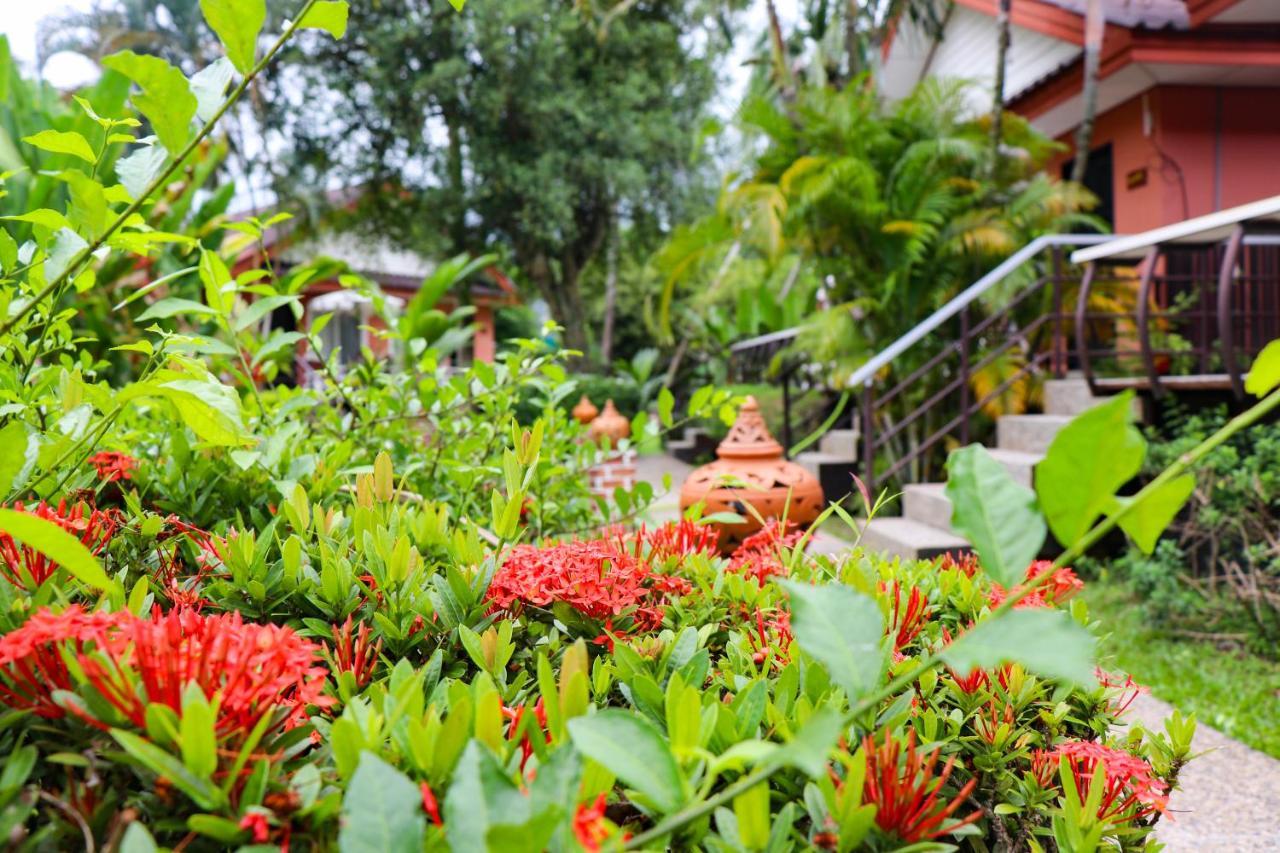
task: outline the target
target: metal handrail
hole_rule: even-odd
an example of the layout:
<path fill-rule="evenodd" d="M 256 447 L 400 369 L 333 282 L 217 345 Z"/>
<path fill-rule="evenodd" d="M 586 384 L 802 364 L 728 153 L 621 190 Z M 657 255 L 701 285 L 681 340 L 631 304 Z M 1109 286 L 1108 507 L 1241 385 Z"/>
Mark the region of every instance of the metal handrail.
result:
<path fill-rule="evenodd" d="M 1116 239 L 1115 235 L 1069 234 L 1051 234 L 1036 238 L 971 285 L 912 329 L 869 360 L 854 372 L 845 383 L 849 388 L 867 384 L 884 367 L 988 291 L 1047 248 L 1074 245 L 1094 245 Z"/>

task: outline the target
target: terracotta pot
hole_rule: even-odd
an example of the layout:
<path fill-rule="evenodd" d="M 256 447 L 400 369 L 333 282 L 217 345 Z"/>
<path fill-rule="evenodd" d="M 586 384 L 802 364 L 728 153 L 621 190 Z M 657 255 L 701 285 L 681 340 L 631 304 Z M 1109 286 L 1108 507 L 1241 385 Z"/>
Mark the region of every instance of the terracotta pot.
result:
<path fill-rule="evenodd" d="M 594 442 L 598 442 L 605 437 L 611 438 L 611 442 L 614 446 L 622 439 L 629 437 L 631 430 L 630 423 L 627 418 L 620 414 L 615 407 L 613 401 L 609 398 L 603 410 L 590 424 L 588 430 L 589 438 Z"/>
<path fill-rule="evenodd" d="M 585 394 L 584 394 L 572 410 L 573 417 L 582 425 L 587 425 L 591 423 L 600 412 L 597 408 Z"/>
<path fill-rule="evenodd" d="M 700 501 L 705 502 L 704 515 L 725 512 L 733 512 L 746 518 L 743 524 L 720 524 L 720 549 L 726 554 L 736 549 L 746 537 L 759 530 L 763 523 L 746 507 L 751 506 L 764 520 L 781 518 L 785 507 L 788 522 L 806 529 L 824 509 L 825 499 L 819 480 L 803 467 L 784 458 L 782 446 L 769 433 L 754 397 L 748 396 L 730 432 L 717 449 L 718 460 L 694 470 L 685 481 L 680 494 L 680 505 L 683 510 Z"/>

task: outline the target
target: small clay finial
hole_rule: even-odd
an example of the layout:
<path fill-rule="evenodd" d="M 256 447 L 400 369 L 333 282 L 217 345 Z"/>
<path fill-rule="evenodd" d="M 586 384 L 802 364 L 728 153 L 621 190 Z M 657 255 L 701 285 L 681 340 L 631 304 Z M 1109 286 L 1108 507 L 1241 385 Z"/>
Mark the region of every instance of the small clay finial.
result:
<path fill-rule="evenodd" d="M 738 416 L 726 437 L 717 448 L 717 457 L 722 458 L 739 459 L 781 457 L 784 448 L 772 437 L 760 412 L 758 404 L 754 396 L 748 396 L 740 408 Z"/>
<path fill-rule="evenodd" d="M 630 422 L 615 409 L 613 400 L 609 399 L 601 413 L 590 424 L 588 433 L 591 440 L 597 441 L 606 436 L 615 444 L 622 439 L 630 436 Z"/>
<path fill-rule="evenodd" d="M 600 412 L 595 405 L 590 400 L 587 395 L 583 394 L 578 402 L 572 410 L 572 415 L 581 425 L 589 425 L 597 416 Z"/>

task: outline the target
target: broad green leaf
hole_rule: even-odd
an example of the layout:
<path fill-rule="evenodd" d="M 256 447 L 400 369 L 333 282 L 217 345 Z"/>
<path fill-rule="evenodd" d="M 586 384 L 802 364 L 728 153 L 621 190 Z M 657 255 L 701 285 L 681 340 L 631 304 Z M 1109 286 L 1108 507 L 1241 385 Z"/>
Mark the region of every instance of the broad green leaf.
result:
<path fill-rule="evenodd" d="M 211 444 L 225 446 L 242 444 L 244 436 L 243 424 L 241 419 L 239 398 L 233 389 L 214 381 L 176 380 L 158 386 L 159 393 L 174 404 L 185 424 L 203 440 Z"/>
<path fill-rule="evenodd" d="M 0 495 L 8 495 L 16 488 L 24 484 L 28 475 L 38 456 L 39 444 L 39 436 L 20 421 L 15 420 L 0 429 Z"/>
<path fill-rule="evenodd" d="M 464 8 L 467 0 L 449 0 L 450 4 L 457 12 L 461 12 Z"/>
<path fill-rule="evenodd" d="M 0 229 L 0 271 L 8 272 L 14 269 L 17 263 L 18 249 L 17 243 L 6 229 Z"/>
<path fill-rule="evenodd" d="M 136 54 L 131 51 L 122 51 L 101 60 L 104 66 L 120 73 L 135 83 L 142 91 L 133 98 L 135 105 L 149 120 L 162 145 L 170 152 L 180 152 L 191 137 L 191 123 L 196 114 L 197 102 L 186 78 L 181 71 L 161 58 Z"/>
<path fill-rule="evenodd" d="M 77 233 L 69 229 L 59 229 L 56 234 L 52 245 L 49 250 L 49 255 L 44 265 L 45 278 L 52 281 L 66 272 L 73 260 L 88 247 L 88 243 Z"/>
<path fill-rule="evenodd" d="M 568 722 L 569 734 L 575 746 L 581 753 L 604 766 L 624 783 L 642 794 L 661 812 L 669 813 L 678 809 L 685 800 L 684 786 L 680 771 L 667 741 L 653 724 L 636 713 L 617 709 L 608 709 L 589 716 L 576 717 Z"/>
<path fill-rule="evenodd" d="M 167 297 L 156 302 L 147 308 L 138 318 L 139 322 L 155 319 L 166 318 L 181 314 L 202 315 L 216 315 L 218 311 L 202 303 L 178 297 Z"/>
<path fill-rule="evenodd" d="M 204 289 L 207 304 L 221 314 L 226 315 L 234 303 L 235 296 L 226 285 L 232 282 L 232 277 L 225 264 L 215 252 L 202 249 L 198 270 Z"/>
<path fill-rule="evenodd" d="M 274 355 L 294 346 L 299 341 L 306 339 L 304 334 L 297 332 L 285 332 L 278 328 L 272 330 L 271 334 L 265 343 L 257 350 L 250 364 L 255 367 Z"/>
<path fill-rule="evenodd" d="M 165 778 L 203 809 L 211 810 L 219 807 L 223 801 L 221 791 L 209 781 L 197 777 L 185 768 L 182 762 L 146 739 L 132 732 L 119 729 L 111 729 L 111 734 L 132 757 L 152 772 Z"/>
<path fill-rule="evenodd" d="M 221 57 L 195 74 L 190 79 L 190 87 L 197 100 L 197 118 L 202 122 L 211 122 L 224 103 L 227 89 L 234 75 L 234 67 L 227 57 Z"/>
<path fill-rule="evenodd" d="M 664 387 L 659 393 L 657 400 L 658 412 L 660 421 L 665 428 L 671 428 L 673 424 L 673 414 L 675 402 L 674 397 L 670 390 Z"/>
<path fill-rule="evenodd" d="M 476 739 L 472 739 L 467 744 L 452 775 L 444 807 L 443 820 L 450 845 L 454 850 L 505 850 L 535 852 L 543 849 L 555 828 L 554 822 L 531 820 L 532 799 L 524 794 L 489 749 Z M 559 802 L 547 803 L 545 792 L 539 798 L 540 811 L 559 817 Z"/>
<path fill-rule="evenodd" d="M 400 772 L 371 752 L 363 751 L 360 756 L 358 765 L 343 798 L 342 811 L 342 827 L 338 840 L 340 853 L 421 853 L 425 826 L 421 794 L 417 786 Z"/>
<path fill-rule="evenodd" d="M 1119 525 L 1144 554 L 1151 554 L 1159 537 L 1176 515 L 1194 490 L 1196 482 L 1194 475 L 1188 473 L 1167 482 L 1138 502 L 1119 521 Z M 1135 497 L 1115 497 L 1108 511 L 1112 515 L 1135 502 Z"/>
<path fill-rule="evenodd" d="M 66 170 L 58 176 L 68 184 L 70 199 L 68 217 L 77 224 L 77 232 L 91 239 L 106 230 L 108 211 L 105 188 L 96 180 L 78 171 Z"/>
<path fill-rule="evenodd" d="M 1024 579 L 1028 567 L 1038 554 L 1046 536 L 1045 521 L 1036 507 L 1036 497 L 1030 490 L 1014 481 L 1008 471 L 981 445 L 971 445 L 953 452 L 948 459 L 946 493 L 953 506 L 952 527 L 973 545 L 985 571 L 1001 584 L 1010 587 Z"/>
<path fill-rule="evenodd" d="M 263 317 L 280 307 L 298 302 L 298 297 L 294 295 L 276 295 L 278 296 L 258 297 L 236 316 L 233 328 L 237 333 L 261 321 Z"/>
<path fill-rule="evenodd" d="M 829 707 L 822 707 L 810 716 L 793 739 L 775 753 L 777 760 L 784 764 L 798 768 L 815 780 L 827 775 L 828 757 L 844 730 L 843 721 L 839 713 Z"/>
<path fill-rule="evenodd" d="M 158 144 L 141 147 L 117 162 L 116 171 L 121 183 L 134 200 L 141 199 L 146 189 L 164 168 L 169 154 L 164 147 Z"/>
<path fill-rule="evenodd" d="M 1245 388 L 1247 392 L 1259 397 L 1264 396 L 1280 384 L 1280 339 L 1269 342 L 1254 360 L 1246 377 Z"/>
<path fill-rule="evenodd" d="M 1065 612 L 1049 608 L 1012 609 L 996 618 L 984 620 L 958 638 L 941 653 L 945 661 L 956 671 L 967 672 L 977 668 L 990 670 L 1012 660 L 1041 675 L 1083 685 L 1094 685 L 1094 637 Z"/>
<path fill-rule="evenodd" d="M 247 74 L 254 66 L 257 38 L 263 26 L 266 16 L 266 0 L 200 0 L 200 7 L 209 26 L 215 32 L 226 49 L 228 58 L 242 74 Z"/>
<path fill-rule="evenodd" d="M 45 130 L 36 134 L 22 138 L 22 141 L 47 152 L 72 155 L 91 164 L 97 160 L 92 148 L 87 140 L 78 132 L 67 132 L 51 130 Z"/>
<path fill-rule="evenodd" d="M 49 558 L 84 583 L 100 590 L 109 590 L 113 584 L 95 556 L 77 539 L 52 522 L 24 512 L 0 508 L 0 530 Z"/>
<path fill-rule="evenodd" d="M 1079 415 L 1058 432 L 1035 472 L 1035 482 L 1041 508 L 1055 537 L 1063 546 L 1070 546 L 1085 534 L 1110 503 L 1117 490 L 1139 472 L 1146 451 L 1145 441 L 1132 422 L 1132 392 L 1125 392 Z"/>
<path fill-rule="evenodd" d="M 180 726 L 180 749 L 184 765 L 196 776 L 203 779 L 210 779 L 217 768 L 217 740 L 215 728 L 216 715 L 198 684 L 189 682 L 183 693 Z"/>
<path fill-rule="evenodd" d="M 348 3 L 344 0 L 318 0 L 307 12 L 299 23 L 299 28 L 310 29 L 320 29 L 329 33 L 335 40 L 343 38 L 347 27 L 348 15 Z"/>
<path fill-rule="evenodd" d="M 27 222 L 55 231 L 62 229 L 72 230 L 70 221 L 60 212 L 47 208 L 40 208 L 21 214 L 0 217 L 0 219 Z"/>
<path fill-rule="evenodd" d="M 147 829 L 140 821 L 135 820 L 130 822 L 121 839 L 118 853 L 155 853 L 158 849 L 153 837 Z"/>
<path fill-rule="evenodd" d="M 851 702 L 855 701 L 878 683 L 885 667 L 884 621 L 879 607 L 873 599 L 838 582 L 818 586 L 783 579 L 779 583 L 790 595 L 792 632 L 804 652 L 825 666 L 832 680 L 844 689 Z"/>

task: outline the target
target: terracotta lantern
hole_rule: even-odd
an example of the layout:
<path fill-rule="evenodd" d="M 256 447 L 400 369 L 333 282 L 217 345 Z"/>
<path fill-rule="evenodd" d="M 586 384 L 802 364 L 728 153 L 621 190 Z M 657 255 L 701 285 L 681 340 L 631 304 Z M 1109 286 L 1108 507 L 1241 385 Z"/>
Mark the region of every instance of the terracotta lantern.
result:
<path fill-rule="evenodd" d="M 600 412 L 597 408 L 585 394 L 584 394 L 572 410 L 573 417 L 582 425 L 587 425 L 591 423 Z"/>
<path fill-rule="evenodd" d="M 766 520 L 780 518 L 786 508 L 788 522 L 804 529 L 822 512 L 825 500 L 821 486 L 816 477 L 803 467 L 783 458 L 783 448 L 770 434 L 754 397 L 748 396 L 727 436 L 717 448 L 718 459 L 693 471 L 681 488 L 680 503 L 682 511 L 701 500 L 705 505 L 704 516 L 728 511 L 746 518 L 744 523 L 720 525 L 720 549 L 727 554 L 762 526 L 755 513 Z"/>
<path fill-rule="evenodd" d="M 590 440 L 598 443 L 603 437 L 608 437 L 614 446 L 621 440 L 630 436 L 630 423 L 615 407 L 613 401 L 609 399 L 601 413 L 591 421 L 588 430 Z"/>

